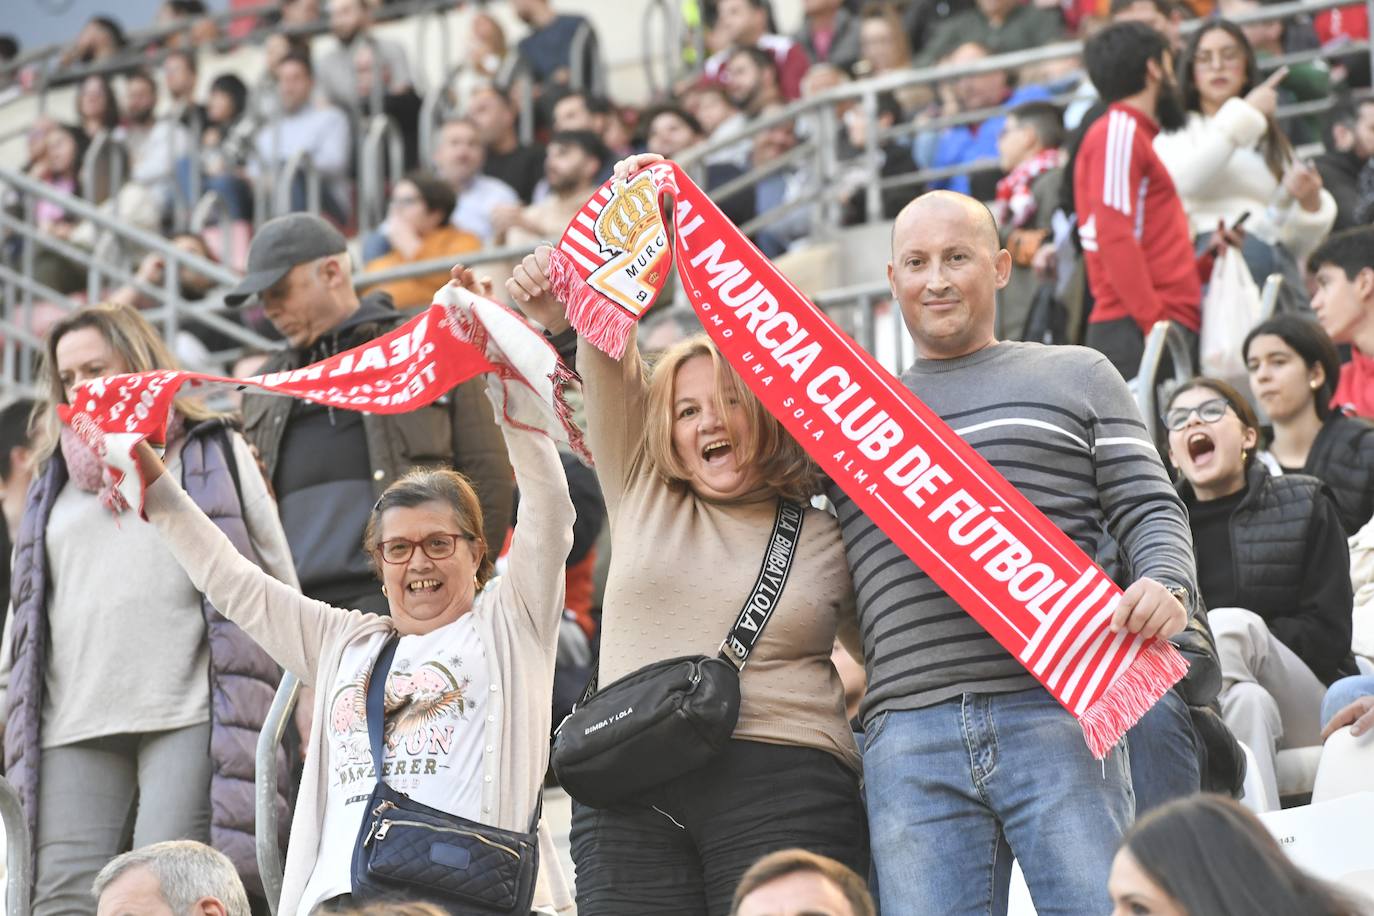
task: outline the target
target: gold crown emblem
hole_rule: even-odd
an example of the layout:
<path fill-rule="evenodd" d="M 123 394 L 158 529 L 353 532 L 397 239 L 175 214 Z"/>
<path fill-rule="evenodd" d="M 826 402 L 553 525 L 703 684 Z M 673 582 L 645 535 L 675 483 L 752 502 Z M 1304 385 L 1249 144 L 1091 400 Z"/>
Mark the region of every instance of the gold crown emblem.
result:
<path fill-rule="evenodd" d="M 610 200 L 598 216 L 595 225 L 595 231 L 599 241 L 623 251 L 633 251 L 635 240 L 658 224 L 660 217 L 656 203 L 653 185 L 648 175 L 644 175 L 617 189 Z"/>

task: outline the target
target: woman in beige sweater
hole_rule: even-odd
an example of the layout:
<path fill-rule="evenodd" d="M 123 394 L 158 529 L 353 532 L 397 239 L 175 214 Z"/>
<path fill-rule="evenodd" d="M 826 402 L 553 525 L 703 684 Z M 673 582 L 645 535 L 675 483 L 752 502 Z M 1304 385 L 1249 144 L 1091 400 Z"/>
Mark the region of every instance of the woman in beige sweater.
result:
<path fill-rule="evenodd" d="M 177 485 L 145 442 L 138 452 L 147 516 L 187 575 L 222 612 L 262 645 L 281 665 L 315 688 L 314 718 L 291 833 L 278 914 L 301 916 L 349 904 L 351 856 L 374 781 L 365 710 L 366 685 L 376 659 L 393 634 L 401 634 L 386 686 L 385 782 L 424 804 L 499 828 L 528 831 L 546 771 L 553 671 L 563 600 L 563 565 L 571 544 L 574 513 L 555 445 L 543 433 L 502 426 L 522 497 L 505 576 L 495 580 L 476 495 L 464 478 L 449 470 L 416 469 L 388 488 L 372 511 L 366 539 L 391 609 L 388 617 L 337 608 L 303 596 L 245 561 Z M 543 831 L 541 860 L 556 871 L 557 858 Z M 545 883 L 541 899 L 559 906 L 560 887 Z"/>
<path fill-rule="evenodd" d="M 859 757 L 845 713 L 844 691 L 830 657 L 836 634 L 860 658 L 853 593 L 837 521 L 823 510 L 807 509 L 790 578 L 741 676 L 741 708 L 733 739 L 708 765 L 655 788 L 634 803 L 606 810 L 575 805 L 570 842 L 577 871 L 577 903 L 581 916 L 659 912 L 683 915 L 728 913 L 735 884 L 755 860 L 775 850 L 797 846 L 830 856 L 866 875 L 868 867 L 866 822 L 859 792 Z M 817 473 L 802 449 L 760 405 L 706 337 L 697 337 L 667 351 L 648 378 L 634 342 L 617 362 L 581 340 L 576 360 L 583 377 L 589 440 L 610 518 L 613 554 L 604 598 L 599 681 L 604 685 L 655 661 L 683 655 L 715 654 L 743 606 L 760 567 L 780 497 L 804 502 L 817 491 Z M 549 248 L 541 247 L 518 267 L 507 289 L 525 312 L 556 334 L 569 327 L 544 275 Z"/>

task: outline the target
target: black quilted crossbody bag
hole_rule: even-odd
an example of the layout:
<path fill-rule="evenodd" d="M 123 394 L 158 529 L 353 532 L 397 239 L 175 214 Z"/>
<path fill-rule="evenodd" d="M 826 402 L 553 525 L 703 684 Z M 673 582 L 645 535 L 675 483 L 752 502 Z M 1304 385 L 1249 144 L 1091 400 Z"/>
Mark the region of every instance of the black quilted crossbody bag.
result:
<path fill-rule="evenodd" d="M 536 832 L 541 805 L 537 804 L 528 834 L 494 828 L 420 803 L 383 782 L 384 686 L 400 637 L 392 636 L 379 656 L 369 677 L 366 701 L 367 725 L 377 780 L 355 844 L 351 875 L 353 897 L 359 901 L 393 898 L 421 899 L 441 905 L 454 916 L 509 914 L 525 916 L 530 912 L 538 869 L 538 841 Z"/>
<path fill-rule="evenodd" d="M 651 663 L 597 691 L 595 674 L 581 700 L 556 731 L 550 760 L 562 787 L 579 803 L 602 809 L 629 802 L 644 792 L 703 766 L 722 750 L 733 733 L 739 716 L 741 671 L 778 603 L 792 566 L 804 516 L 802 506 L 781 500 L 758 577 L 733 627 L 715 656 L 683 656 Z"/>

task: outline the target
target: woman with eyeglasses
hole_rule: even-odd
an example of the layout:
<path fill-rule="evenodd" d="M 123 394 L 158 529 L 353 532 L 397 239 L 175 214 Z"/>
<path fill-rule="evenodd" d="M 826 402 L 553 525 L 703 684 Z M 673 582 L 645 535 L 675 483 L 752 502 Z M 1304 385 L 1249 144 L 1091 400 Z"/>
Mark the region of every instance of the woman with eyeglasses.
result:
<path fill-rule="evenodd" d="M 554 665 L 564 601 L 564 562 L 571 546 L 574 512 L 558 451 L 547 435 L 501 422 L 521 496 L 506 575 L 493 578 L 493 545 L 486 544 L 479 497 L 465 477 L 447 468 L 413 470 L 387 488 L 372 509 L 364 540 L 390 611 L 386 616 L 329 606 L 270 578 L 240 557 L 168 474 L 147 442 L 136 453 L 146 488 L 145 511 L 178 563 L 224 615 L 235 621 L 285 668 L 315 688 L 315 706 L 277 913 L 298 916 L 351 907 L 353 852 L 375 781 L 366 710 L 367 684 L 381 651 L 399 636 L 385 687 L 384 782 L 417 802 L 486 825 L 519 832 L 529 831 L 547 769 Z M 425 898 L 427 888 L 417 885 L 406 897 Z"/>
<path fill-rule="evenodd" d="M 1251 392 L 1265 411 L 1272 426 L 1272 443 L 1259 456 L 1274 474 L 1302 473 L 1318 478 L 1329 486 L 1347 536 L 1354 536 L 1374 515 L 1374 424 L 1330 407 L 1340 371 L 1340 360 L 1334 344 L 1316 321 L 1298 314 L 1284 314 L 1266 320 L 1250 331 L 1241 349 L 1248 369 Z"/>
<path fill-rule="evenodd" d="M 1274 117 L 1279 99 L 1277 86 L 1288 73 L 1284 66 L 1262 81 L 1254 51 L 1239 26 L 1222 18 L 1205 23 L 1191 38 L 1177 71 L 1185 103 L 1190 113 L 1184 130 L 1157 135 L 1153 146 L 1175 182 L 1200 250 L 1222 224 L 1232 227 L 1244 212 L 1249 214 L 1242 253 L 1257 283 L 1262 284 L 1270 273 L 1287 269 L 1296 280 L 1296 269 L 1333 227 L 1337 205 L 1313 166 L 1295 158 L 1293 147 Z"/>
<path fill-rule="evenodd" d="M 450 219 L 457 202 L 456 194 L 446 182 L 429 173 L 412 172 L 393 187 L 387 219 L 381 228 L 391 246 L 388 253 L 367 262 L 365 269 L 370 272 L 477 251 L 482 245 L 478 237 L 451 224 Z M 435 290 L 449 280 L 447 270 L 393 281 L 369 288 L 364 293 L 382 291 L 390 294 L 399 309 L 428 306 Z"/>
<path fill-rule="evenodd" d="M 1321 481 L 1298 473 L 1275 477 L 1255 458 L 1259 443 L 1259 422 L 1248 402 L 1225 381 L 1196 377 L 1175 391 L 1164 414 L 1171 463 L 1180 473 L 1179 489 L 1190 516 L 1201 599 L 1205 602 L 1221 663 L 1223 683 L 1220 698 L 1223 718 L 1235 736 L 1253 751 L 1264 788 L 1265 810 L 1277 809 L 1279 803 L 1274 761 L 1279 748 L 1320 745 L 1320 709 L 1326 686 L 1350 670 L 1352 594 L 1347 543 L 1336 507 Z"/>

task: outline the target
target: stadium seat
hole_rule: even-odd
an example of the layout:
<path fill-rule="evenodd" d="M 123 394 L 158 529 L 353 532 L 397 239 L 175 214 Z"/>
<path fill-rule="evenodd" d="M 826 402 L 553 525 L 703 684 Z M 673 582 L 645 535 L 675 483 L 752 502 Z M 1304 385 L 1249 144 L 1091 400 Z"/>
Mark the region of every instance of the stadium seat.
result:
<path fill-rule="evenodd" d="M 1257 813 L 1263 813 L 1266 809 L 1263 785 L 1258 773 L 1257 761 L 1252 750 L 1242 742 L 1237 741 L 1245 753 L 1246 763 L 1246 775 L 1239 801 L 1248 808 Z"/>

